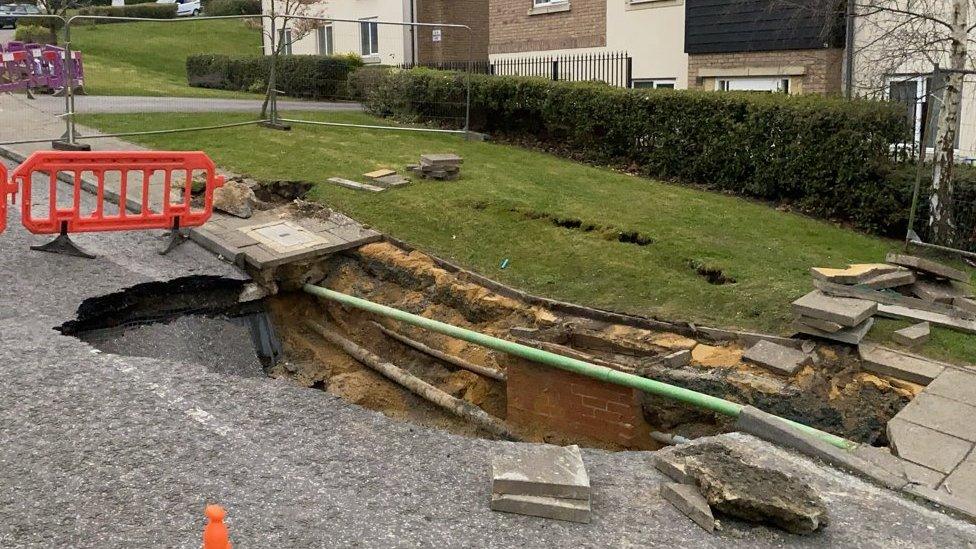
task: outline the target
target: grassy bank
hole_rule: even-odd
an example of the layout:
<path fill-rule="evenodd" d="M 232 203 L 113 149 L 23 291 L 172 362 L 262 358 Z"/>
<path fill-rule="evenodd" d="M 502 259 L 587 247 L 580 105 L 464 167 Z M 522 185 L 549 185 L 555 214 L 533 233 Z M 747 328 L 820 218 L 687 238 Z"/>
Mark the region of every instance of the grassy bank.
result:
<path fill-rule="evenodd" d="M 188 87 L 185 65 L 187 55 L 199 53 L 216 53 L 234 55 L 255 55 L 261 52 L 261 31 L 248 25 L 242 20 L 198 21 L 180 19 L 169 22 L 122 23 L 96 26 L 77 24 L 72 28 L 72 48 L 83 52 L 86 77 L 86 92 L 95 95 L 178 96 L 197 97 L 256 97 L 250 94 Z"/>
<path fill-rule="evenodd" d="M 313 197 L 397 237 L 508 284 L 545 296 L 614 310 L 719 326 L 789 333 L 791 301 L 810 290 L 810 266 L 840 266 L 855 262 L 877 262 L 899 244 L 743 199 L 635 177 L 512 146 L 464 141 L 456 136 L 296 125 L 291 133 L 257 128 L 140 137 L 139 142 L 160 149 L 204 149 L 223 167 L 264 179 L 298 179 L 316 182 Z M 454 152 L 464 157 L 463 178 L 456 182 L 417 181 L 408 187 L 378 194 L 358 192 L 323 183 L 333 175 L 361 181 L 361 174 L 382 167 L 401 169 L 427 152 Z M 112 132 L 203 125 L 239 120 L 245 116 L 214 114 L 152 114 L 136 116 L 88 115 L 81 122 Z M 976 363 L 976 337 L 936 329 L 926 353 Z M 348 122 L 379 122 L 359 113 L 304 113 L 303 117 Z M 619 241 L 620 232 L 629 240 L 632 233 L 651 242 L 644 245 Z M 884 322 L 877 332 L 882 340 L 897 323 Z M 599 226 L 590 232 L 571 227 L 578 223 Z M 720 275 L 730 282 L 714 284 Z"/>

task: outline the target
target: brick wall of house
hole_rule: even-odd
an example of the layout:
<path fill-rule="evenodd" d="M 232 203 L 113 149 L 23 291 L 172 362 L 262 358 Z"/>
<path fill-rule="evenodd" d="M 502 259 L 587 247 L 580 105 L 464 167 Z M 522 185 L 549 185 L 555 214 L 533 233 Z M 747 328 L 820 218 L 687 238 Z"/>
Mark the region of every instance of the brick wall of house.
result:
<path fill-rule="evenodd" d="M 843 49 L 833 48 L 811 50 L 798 50 L 689 55 L 688 83 L 691 89 L 714 89 L 714 79 L 700 78 L 699 75 L 702 68 L 719 69 L 738 69 L 746 67 L 767 67 L 771 69 L 770 75 L 754 74 L 754 76 L 773 76 L 777 67 L 805 67 L 805 75 L 791 77 L 791 87 L 797 93 L 836 94 L 842 93 L 842 81 Z"/>
<path fill-rule="evenodd" d="M 470 58 L 474 61 L 486 61 L 488 57 L 489 25 L 489 0 L 418 0 L 416 20 L 423 23 L 434 22 L 468 25 L 472 30 L 447 28 L 441 29 L 441 41 L 433 42 L 433 28 L 417 28 L 417 45 L 418 63 L 432 63 L 466 61 Z"/>
<path fill-rule="evenodd" d="M 531 429 L 555 432 L 571 438 L 582 437 L 627 448 L 647 448 L 650 443 L 649 434 L 650 429 L 643 417 L 639 390 L 607 383 L 565 371 L 512 357 L 506 361 L 507 373 L 507 421 Z"/>
<path fill-rule="evenodd" d="M 532 0 L 491 0 L 489 14 L 489 53 L 494 54 L 534 51 L 597 47 L 606 46 L 606 22 L 607 0 L 569 0 L 569 11 L 529 14 L 533 6 Z"/>

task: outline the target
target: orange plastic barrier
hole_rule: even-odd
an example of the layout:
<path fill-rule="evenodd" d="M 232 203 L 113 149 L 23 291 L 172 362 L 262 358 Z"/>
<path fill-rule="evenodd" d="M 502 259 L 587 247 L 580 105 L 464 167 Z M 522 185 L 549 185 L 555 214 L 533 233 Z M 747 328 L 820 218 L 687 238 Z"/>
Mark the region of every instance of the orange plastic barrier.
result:
<path fill-rule="evenodd" d="M 207 505 L 205 511 L 208 521 L 203 534 L 203 549 L 233 549 L 229 539 L 229 533 L 227 528 L 223 521 L 226 514 L 225 510 L 219 505 Z"/>
<path fill-rule="evenodd" d="M 72 232 L 116 231 L 146 229 L 176 229 L 203 225 L 212 215 L 214 190 L 224 184 L 224 177 L 216 174 L 215 165 L 204 152 L 119 151 L 115 152 L 37 151 L 13 171 L 11 193 L 22 192 L 22 223 L 33 234 L 64 234 Z M 83 208 L 81 202 L 83 178 L 96 181 L 94 208 Z M 33 200 L 39 184 L 48 198 L 47 211 L 36 211 Z M 204 183 L 202 199 L 194 202 L 190 193 L 195 179 Z M 131 199 L 140 205 L 138 214 L 128 210 L 124 207 Z M 57 183 L 59 179 L 73 182 L 71 189 Z"/>
<path fill-rule="evenodd" d="M 4 164 L 0 161 L 0 233 L 3 233 L 6 227 L 7 199 L 9 193 L 12 197 L 16 192 L 16 186 L 10 185 L 8 178 L 8 173 Z"/>

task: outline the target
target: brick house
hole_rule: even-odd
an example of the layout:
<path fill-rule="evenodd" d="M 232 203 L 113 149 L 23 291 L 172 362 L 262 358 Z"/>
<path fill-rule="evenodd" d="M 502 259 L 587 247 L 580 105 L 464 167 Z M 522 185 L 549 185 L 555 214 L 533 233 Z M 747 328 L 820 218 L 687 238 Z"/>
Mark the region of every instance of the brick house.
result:
<path fill-rule="evenodd" d="M 765 0 L 687 0 L 685 28 L 685 50 L 688 55 L 688 70 L 689 88 L 722 91 L 736 90 L 777 91 L 791 93 L 841 94 L 843 90 L 844 31 L 843 20 L 826 22 L 824 17 L 782 4 L 775 4 Z"/>
<path fill-rule="evenodd" d="M 330 0 L 308 6 L 308 16 L 350 20 L 331 22 L 305 33 L 299 32 L 300 25 L 294 20 L 284 29 L 277 29 L 277 36 L 286 42 L 285 53 L 330 55 L 350 52 L 360 55 L 367 64 L 385 64 L 389 65 L 445 62 L 487 59 L 488 41 L 488 0 L 344 0 L 338 2 Z M 468 25 L 472 29 L 470 33 L 462 29 L 412 26 L 393 24 L 402 22 L 445 23 Z M 264 50 L 270 52 L 270 41 L 265 37 Z M 266 14 L 271 0 L 264 0 Z"/>
<path fill-rule="evenodd" d="M 683 48 L 684 0 L 490 0 L 489 25 L 489 57 L 492 62 L 539 56 L 565 56 L 626 51 L 632 58 L 632 79 L 635 87 L 685 88 L 688 63 Z"/>

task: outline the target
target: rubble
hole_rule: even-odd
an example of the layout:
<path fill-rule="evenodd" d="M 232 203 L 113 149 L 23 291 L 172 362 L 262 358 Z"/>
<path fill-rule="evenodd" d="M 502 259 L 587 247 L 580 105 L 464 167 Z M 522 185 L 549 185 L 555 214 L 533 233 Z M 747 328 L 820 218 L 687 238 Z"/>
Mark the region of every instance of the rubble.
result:
<path fill-rule="evenodd" d="M 912 292 L 921 299 L 934 302 L 952 305 L 955 299 L 962 299 L 974 297 L 972 292 L 964 288 L 961 284 L 948 281 L 938 281 L 919 279 L 911 287 Z"/>
<path fill-rule="evenodd" d="M 911 326 L 894 331 L 891 338 L 897 343 L 907 347 L 911 347 L 921 345 L 928 341 L 930 334 L 930 324 L 927 322 L 922 322 Z"/>
<path fill-rule="evenodd" d="M 886 255 L 886 262 L 909 268 L 917 272 L 921 272 L 937 277 L 950 279 L 965 282 L 969 282 L 969 276 L 966 272 L 926 259 L 914 256 L 892 253 Z"/>
<path fill-rule="evenodd" d="M 243 181 L 232 179 L 225 182 L 223 186 L 215 189 L 213 193 L 213 209 L 224 212 L 239 218 L 247 219 L 253 215 L 253 207 L 257 200 L 254 191 L 248 184 Z"/>
<path fill-rule="evenodd" d="M 696 487 L 687 484 L 675 483 L 666 483 L 661 485 L 661 496 L 668 501 L 680 511 L 709 533 L 715 532 L 716 522 L 708 503 Z"/>

